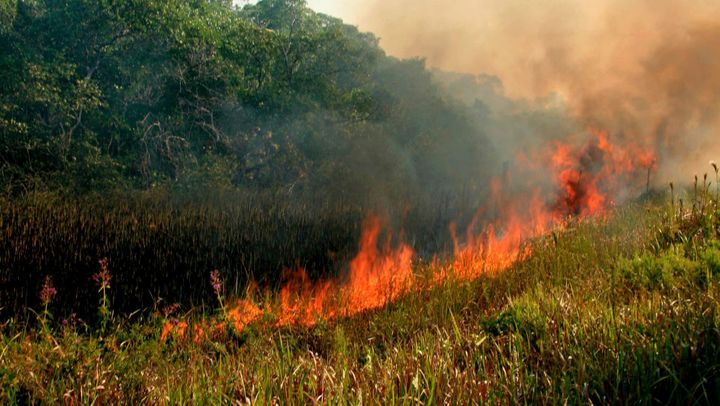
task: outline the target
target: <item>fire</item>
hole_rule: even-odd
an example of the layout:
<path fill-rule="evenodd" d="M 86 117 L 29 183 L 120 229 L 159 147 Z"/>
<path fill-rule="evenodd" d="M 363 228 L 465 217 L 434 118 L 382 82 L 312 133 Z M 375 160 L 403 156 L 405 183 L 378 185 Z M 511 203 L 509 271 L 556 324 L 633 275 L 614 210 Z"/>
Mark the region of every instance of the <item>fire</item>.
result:
<path fill-rule="evenodd" d="M 172 336 L 176 339 L 184 339 L 188 324 L 186 321 L 167 321 L 163 327 L 161 335 L 161 342 L 165 342 L 168 338 Z"/>
<path fill-rule="evenodd" d="M 230 309 L 227 314 L 227 318 L 230 323 L 232 323 L 234 329 L 239 332 L 243 330 L 247 326 L 259 318 L 263 314 L 262 310 L 247 299 L 238 301 L 236 306 Z"/>
<path fill-rule="evenodd" d="M 536 162 L 533 172 L 544 171 L 553 180 L 554 186 L 550 191 L 527 180 L 528 185 L 523 192 L 511 192 L 508 187 L 512 180 L 509 172 L 493 180 L 490 185 L 492 207 L 479 209 L 461 239 L 455 224 L 449 226 L 454 245 L 454 259 L 444 266 L 439 266 L 428 284 L 421 286 L 413 270 L 415 254 L 411 247 L 402 242 L 393 248 L 389 234 L 380 245 L 383 224 L 379 217 L 370 214 L 364 223 L 357 254 L 350 262 L 346 278 L 312 281 L 303 268 L 297 268 L 286 273 L 285 282 L 274 304 L 257 305 L 249 299 L 241 300 L 226 312 L 226 319 L 215 324 L 204 322 L 195 326 L 194 341 L 199 342 L 210 336 L 225 332 L 227 323 L 238 333 L 265 314 L 273 315 L 276 326 L 312 326 L 321 321 L 350 316 L 385 306 L 412 291 L 437 285 L 450 278 L 460 281 L 473 280 L 484 274 L 501 272 L 531 254 L 526 242 L 565 225 L 569 217 L 583 218 L 603 214 L 615 204 L 613 198 L 620 198 L 628 187 L 643 182 L 642 175 L 647 172 L 647 183 L 656 161 L 653 151 L 633 144 L 615 145 L 606 131 L 590 130 L 590 138 L 581 148 L 558 142 L 532 160 L 518 159 L 523 163 Z M 188 323 L 183 324 L 169 323 L 164 326 L 160 337 L 163 342 L 170 336 L 183 339 Z M 487 221 L 488 213 L 494 213 L 494 220 Z"/>
<path fill-rule="evenodd" d="M 351 262 L 347 281 L 343 284 L 336 281 L 322 281 L 312 284 L 303 268 L 292 271 L 289 279 L 280 292 L 280 303 L 277 324 L 281 326 L 296 324 L 307 326 L 315 325 L 319 320 L 328 320 L 340 316 L 349 316 L 373 309 L 382 307 L 395 300 L 414 285 L 414 275 L 412 269 L 414 251 L 403 243 L 397 249 L 390 248 L 390 237 L 382 250 L 378 250 L 378 241 L 382 229 L 380 219 L 372 214 L 365 221 L 358 254 Z"/>
<path fill-rule="evenodd" d="M 510 199 L 502 195 L 502 188 L 493 188 L 494 200 L 500 213 L 497 219 L 485 226 L 479 234 L 473 233 L 482 211 L 478 213 L 468 228 L 465 238 L 465 244 L 461 246 L 454 223 L 450 227 L 451 235 L 454 242 L 454 260 L 451 267 L 453 271 L 452 275 L 455 279 L 463 281 L 475 279 L 483 274 L 493 274 L 507 268 L 517 261 L 527 256 L 530 252 L 523 246 L 527 241 L 545 233 L 551 228 L 553 220 L 552 213 L 546 209 L 538 191 L 534 192 L 527 197 L 520 200 Z M 449 275 L 441 274 L 439 279 L 444 279 Z"/>
<path fill-rule="evenodd" d="M 555 171 L 561 193 L 556 202 L 555 211 L 557 216 L 577 216 L 582 218 L 599 214 L 616 203 L 608 196 L 621 197 L 625 194 L 627 186 L 636 186 L 643 181 L 649 182 L 649 176 L 655 168 L 656 157 L 652 150 L 630 143 L 619 146 L 612 143 L 608 132 L 591 128 L 589 141 L 581 148 L 573 149 L 566 145 L 558 143 L 551 159 L 552 165 L 551 170 Z M 648 179 L 642 178 L 646 172 Z"/>
<path fill-rule="evenodd" d="M 584 146 L 577 148 L 557 141 L 550 150 L 542 154 L 547 158 L 534 159 L 541 164 L 532 170 L 548 171 L 555 181 L 556 197 L 547 201 L 541 188 L 528 186 L 525 193 L 506 194 L 503 186 L 511 183 L 507 176 L 493 180 L 491 184 L 492 199 L 498 212 L 497 219 L 487 224 L 478 234 L 474 233 L 483 210 L 478 213 L 467 229 L 463 245 L 458 237 L 456 225 L 451 224 L 450 230 L 454 243 L 454 260 L 451 265 L 452 275 L 457 280 L 472 280 L 483 274 L 490 274 L 506 269 L 515 262 L 529 255 L 529 248 L 524 246 L 527 241 L 546 234 L 552 229 L 564 227 L 568 217 L 584 218 L 603 214 L 615 204 L 610 196 L 620 196 L 627 187 L 642 182 L 644 173 L 650 174 L 656 162 L 655 154 L 634 144 L 618 145 L 613 144 L 607 131 L 590 130 L 590 138 Z M 442 270 L 434 280 L 439 281 L 449 277 L 448 272 Z"/>
<path fill-rule="evenodd" d="M 305 326 L 311 326 L 317 323 L 321 318 L 334 318 L 335 312 L 328 303 L 331 293 L 335 288 L 334 284 L 329 281 L 325 281 L 314 283 L 311 281 L 304 269 L 300 268 L 291 272 L 289 279 L 280 291 L 280 303 L 279 307 L 277 325 L 282 326 L 297 324 Z"/>
<path fill-rule="evenodd" d="M 366 222 L 361 240 L 359 254 L 350 262 L 350 272 L 348 284 L 343 287 L 341 296 L 344 301 L 344 316 L 353 315 L 364 311 L 381 307 L 393 301 L 413 287 L 414 283 L 414 276 L 412 268 L 414 252 L 408 245 L 401 244 L 399 248 L 393 250 L 389 245 L 389 237 L 383 252 L 378 252 L 377 243 L 381 228 L 380 219 L 372 215 Z"/>

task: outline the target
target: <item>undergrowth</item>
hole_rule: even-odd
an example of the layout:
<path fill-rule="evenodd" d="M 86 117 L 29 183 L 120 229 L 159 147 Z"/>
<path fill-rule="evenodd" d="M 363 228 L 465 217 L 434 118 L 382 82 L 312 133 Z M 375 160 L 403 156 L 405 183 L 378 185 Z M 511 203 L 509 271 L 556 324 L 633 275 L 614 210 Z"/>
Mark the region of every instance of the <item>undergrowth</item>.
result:
<path fill-rule="evenodd" d="M 181 315 L 173 308 L 132 317 L 112 318 L 102 331 L 75 319 L 48 321 L 49 328 L 31 327 L 8 318 L 0 327 L 0 399 L 5 403 L 149 403 L 153 404 L 220 403 L 460 403 L 689 403 L 716 404 L 720 399 L 720 224 L 717 198 L 708 186 L 680 204 L 673 189 L 672 203 L 651 201 L 620 208 L 606 218 L 585 221 L 531 242 L 531 255 L 504 272 L 468 283 L 447 282 L 435 289 L 416 292 L 380 310 L 311 327 L 276 328 L 268 316 L 242 330 L 200 342 L 160 337 L 163 325 L 177 317 L 175 323 L 203 316 L 194 310 Z M 224 318 L 223 311 L 209 317 Z"/>

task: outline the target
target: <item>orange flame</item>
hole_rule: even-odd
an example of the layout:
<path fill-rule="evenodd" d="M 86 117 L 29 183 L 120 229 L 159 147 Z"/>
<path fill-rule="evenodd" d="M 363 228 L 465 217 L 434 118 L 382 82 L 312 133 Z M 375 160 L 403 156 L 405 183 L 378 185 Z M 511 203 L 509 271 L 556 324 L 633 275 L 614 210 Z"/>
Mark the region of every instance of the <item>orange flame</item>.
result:
<path fill-rule="evenodd" d="M 555 171 L 562 194 L 555 205 L 556 215 L 563 216 L 573 215 L 581 218 L 598 214 L 613 206 L 615 202 L 609 196 L 621 197 L 628 186 L 637 185 L 643 181 L 642 175 L 647 172 L 648 176 L 655 167 L 656 158 L 654 152 L 631 143 L 621 146 L 613 145 L 607 131 L 590 129 L 591 138 L 584 147 L 574 150 L 567 145 L 558 143 L 551 159 L 552 165 L 551 170 Z"/>
<path fill-rule="evenodd" d="M 350 316 L 365 311 L 381 307 L 395 300 L 402 294 L 412 288 L 414 279 L 412 270 L 413 250 L 403 243 L 396 249 L 392 249 L 389 244 L 389 238 L 382 251 L 378 250 L 378 240 L 382 229 L 380 219 L 372 214 L 365 221 L 358 254 L 350 263 L 350 270 L 347 281 L 343 284 L 336 281 L 323 281 L 312 283 L 303 269 L 297 269 L 291 272 L 289 280 L 280 291 L 280 304 L 277 324 L 282 326 L 295 324 L 310 326 L 321 320 L 333 319 L 338 316 Z"/>
<path fill-rule="evenodd" d="M 341 295 L 345 302 L 343 316 L 353 315 L 364 311 L 381 307 L 395 300 L 414 285 L 414 277 L 412 266 L 414 252 L 409 246 L 402 244 L 395 250 L 391 249 L 388 242 L 382 252 L 378 252 L 377 243 L 381 228 L 380 219 L 371 215 L 365 224 L 358 255 L 351 261 L 349 283 L 343 287 Z"/>
<path fill-rule="evenodd" d="M 162 331 L 160 340 L 164 343 L 171 335 L 175 340 L 180 340 L 184 339 L 186 330 L 189 324 L 185 321 L 179 321 L 175 322 L 171 321 L 167 321 L 164 325 Z"/>
<path fill-rule="evenodd" d="M 229 310 L 227 314 L 228 321 L 232 323 L 234 329 L 239 332 L 243 330 L 247 326 L 259 318 L 263 313 L 260 308 L 247 299 L 238 301 L 237 305 Z"/>

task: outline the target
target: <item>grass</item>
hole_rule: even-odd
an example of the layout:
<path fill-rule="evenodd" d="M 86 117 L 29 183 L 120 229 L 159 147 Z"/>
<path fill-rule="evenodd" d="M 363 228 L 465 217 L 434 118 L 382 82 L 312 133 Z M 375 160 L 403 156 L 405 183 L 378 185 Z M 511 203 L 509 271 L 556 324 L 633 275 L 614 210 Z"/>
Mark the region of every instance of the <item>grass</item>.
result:
<path fill-rule="evenodd" d="M 272 288 L 280 285 L 284 269 L 302 266 L 315 278 L 338 273 L 338 265 L 354 256 L 367 206 L 275 193 L 229 191 L 190 198 L 166 192 L 153 191 L 126 195 L 85 196 L 74 199 L 45 194 L 37 194 L 14 200 L 0 200 L 0 319 L 26 314 L 27 309 L 41 307 L 37 294 L 47 276 L 51 276 L 60 294 L 51 305 L 51 311 L 64 317 L 74 312 L 87 320 L 94 318 L 94 307 L 97 302 L 92 275 L 98 271 L 98 261 L 106 257 L 114 276 L 110 299 L 116 312 L 125 314 L 177 302 L 188 308 L 214 303 L 214 295 L 206 279 L 212 269 L 219 269 L 226 278 L 228 291 L 240 294 L 250 280 Z M 402 216 L 402 223 L 394 228 L 403 228 L 419 250 L 438 253 L 452 244 L 447 228 L 435 229 L 426 225 L 449 224 L 454 207 L 447 205 L 442 210 L 416 209 Z"/>
<path fill-rule="evenodd" d="M 489 403 L 686 403 L 717 404 L 720 398 L 720 214 L 716 198 L 709 192 L 687 199 L 682 210 L 677 203 L 644 202 L 618 209 L 611 217 L 579 223 L 532 242 L 532 255 L 502 273 L 462 284 L 449 281 L 435 289 L 413 293 L 383 309 L 306 328 L 276 328 L 267 316 L 241 332 L 198 343 L 178 339 L 160 340 L 161 327 L 171 316 L 155 313 L 114 319 L 103 333 L 80 323 L 41 328 L 7 319 L 0 329 L 0 400 L 4 403 L 146 403 L 157 404 L 206 403 L 367 403 L 374 404 Z M 183 319 L 200 318 L 199 313 L 182 314 Z"/>

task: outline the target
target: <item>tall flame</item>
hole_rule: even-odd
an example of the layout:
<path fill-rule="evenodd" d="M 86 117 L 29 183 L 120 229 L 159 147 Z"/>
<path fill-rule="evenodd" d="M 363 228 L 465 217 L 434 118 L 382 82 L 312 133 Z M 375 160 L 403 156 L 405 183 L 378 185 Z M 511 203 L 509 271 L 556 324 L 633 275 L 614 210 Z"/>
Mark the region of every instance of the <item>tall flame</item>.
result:
<path fill-rule="evenodd" d="M 365 221 L 359 247 L 359 252 L 351 262 L 347 281 L 343 283 L 327 280 L 315 283 L 311 282 L 304 269 L 293 270 L 289 280 L 280 291 L 280 302 L 277 325 L 286 325 L 297 324 L 309 326 L 322 319 L 332 319 L 338 316 L 349 316 L 369 310 L 382 307 L 393 301 L 413 287 L 414 279 L 412 264 L 414 253 L 410 247 L 402 243 L 396 250 L 390 247 L 389 238 L 382 251 L 378 249 L 378 241 L 382 228 L 380 218 L 372 214 Z"/>

